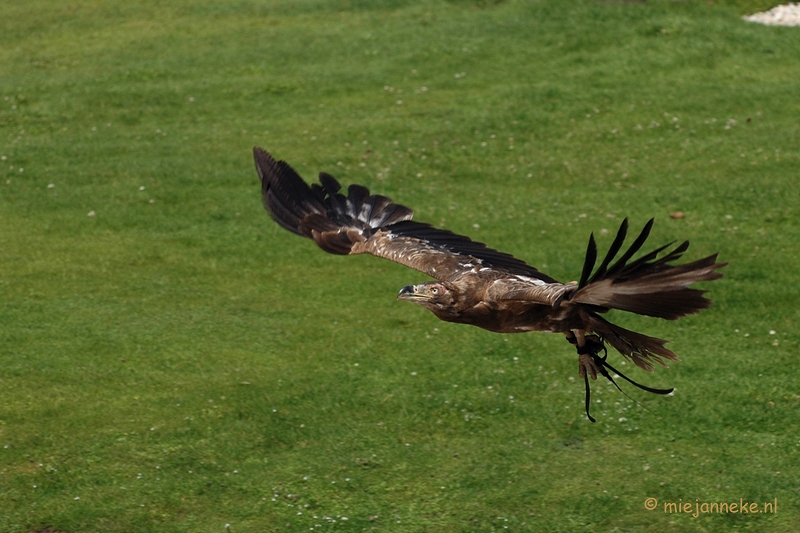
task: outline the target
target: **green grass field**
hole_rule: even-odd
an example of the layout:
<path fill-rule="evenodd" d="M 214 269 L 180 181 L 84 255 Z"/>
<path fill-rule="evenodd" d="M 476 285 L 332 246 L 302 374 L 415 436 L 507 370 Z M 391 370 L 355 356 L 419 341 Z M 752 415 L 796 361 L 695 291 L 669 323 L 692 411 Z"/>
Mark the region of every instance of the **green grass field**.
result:
<path fill-rule="evenodd" d="M 512 532 L 783 532 L 800 531 L 800 431 L 797 377 L 800 232 L 800 30 L 744 23 L 739 16 L 773 4 L 762 2 L 424 1 L 356 0 L 121 2 L 12 0 L 0 4 L 0 527 L 2 532 Z M 656 387 L 677 387 L 674 396 L 659 397 L 622 385 L 638 404 L 599 380 L 594 386 L 593 425 L 586 420 L 574 349 L 556 334 L 501 335 L 440 321 L 419 307 L 394 300 L 401 286 L 426 280 L 425 275 L 373 257 L 334 257 L 278 227 L 263 211 L 251 147 L 260 144 L 310 179 L 323 169 L 346 183 L 360 183 L 415 209 L 417 219 L 456 231 L 516 255 L 564 282 L 578 277 L 590 231 L 605 251 L 624 216 L 636 229 L 655 216 L 652 246 L 690 238 L 689 260 L 720 251 L 726 277 L 710 285 L 713 308 L 675 323 L 611 313 L 618 324 L 666 339 L 683 360 L 649 375 L 625 365 L 632 378 Z M 702 512 L 702 503 L 777 503 L 777 512 Z M 692 505 L 688 512 L 671 512 L 670 503 Z"/>

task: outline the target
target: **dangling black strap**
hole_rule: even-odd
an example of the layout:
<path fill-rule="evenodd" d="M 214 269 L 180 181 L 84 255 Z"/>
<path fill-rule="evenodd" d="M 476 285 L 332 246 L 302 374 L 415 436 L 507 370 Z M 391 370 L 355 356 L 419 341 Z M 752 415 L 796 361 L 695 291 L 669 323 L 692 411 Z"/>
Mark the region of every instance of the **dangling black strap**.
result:
<path fill-rule="evenodd" d="M 607 370 L 610 370 L 633 385 L 645 391 L 656 394 L 663 395 L 669 394 L 673 392 L 675 388 L 665 389 L 661 389 L 649 387 L 638 383 L 616 369 L 607 362 L 607 350 L 601 337 L 599 342 L 587 339 L 585 345 L 577 348 L 579 355 L 589 354 L 594 362 L 597 366 L 601 375 L 608 379 L 619 391 L 630 398 L 619 386 Z M 587 417 L 592 423 L 597 422 L 595 418 L 591 416 L 590 412 L 591 398 L 591 393 L 588 373 L 584 373 L 585 393 L 585 410 Z M 577 340 L 574 335 L 566 339 L 572 344 L 577 344 Z M 599 354 L 602 349 L 603 354 L 602 358 Z"/>
<path fill-rule="evenodd" d="M 588 418 L 592 423 L 597 422 L 595 418 L 591 416 L 590 411 L 590 400 L 591 396 L 588 372 L 584 374 L 585 388 L 585 411 Z"/>
<path fill-rule="evenodd" d="M 674 390 L 674 388 L 666 389 L 662 389 L 654 388 L 640 384 L 629 378 L 606 362 L 605 357 L 602 360 L 602 365 L 618 375 L 630 383 L 639 388 L 645 391 L 656 394 L 663 395 L 671 394 Z M 619 390 L 619 387 L 610 376 L 605 376 L 614 383 Z"/>

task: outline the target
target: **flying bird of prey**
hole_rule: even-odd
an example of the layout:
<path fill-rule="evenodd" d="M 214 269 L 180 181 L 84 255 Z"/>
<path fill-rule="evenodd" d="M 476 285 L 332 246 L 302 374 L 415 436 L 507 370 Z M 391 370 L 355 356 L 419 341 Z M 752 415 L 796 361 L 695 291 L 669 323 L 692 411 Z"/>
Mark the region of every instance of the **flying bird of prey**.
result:
<path fill-rule="evenodd" d="M 672 243 L 632 259 L 645 243 L 653 223 L 652 219 L 619 258 L 629 226 L 625 218 L 610 248 L 596 270 L 597 247 L 591 234 L 579 283 L 561 283 L 521 260 L 463 236 L 412 220 L 413 211 L 381 195 L 370 195 L 368 188 L 351 184 L 344 195 L 336 178 L 320 172 L 318 184 L 308 185 L 285 161 L 277 161 L 263 149 L 253 148 L 265 207 L 277 224 L 298 235 L 313 239 L 320 248 L 332 254 L 371 254 L 411 267 L 436 280 L 403 287 L 396 298 L 420 304 L 444 321 L 468 324 L 501 333 L 536 331 L 561 333 L 577 348 L 580 376 L 584 379 L 586 412 L 589 419 L 590 390 L 589 381 L 599 374 L 618 386 L 609 370 L 643 390 L 668 395 L 673 389 L 655 389 L 637 383 L 607 363 L 606 342 L 642 369 L 652 372 L 654 362 L 666 367 L 666 360 L 678 360 L 678 356 L 664 346 L 667 341 L 621 328 L 600 316 L 611 308 L 671 320 L 708 308 L 710 303 L 701 290 L 690 288 L 693 283 L 723 277 L 717 270 L 728 263 L 716 263 L 717 253 L 683 265 L 673 265 L 689 247 L 688 240 L 659 257 Z"/>

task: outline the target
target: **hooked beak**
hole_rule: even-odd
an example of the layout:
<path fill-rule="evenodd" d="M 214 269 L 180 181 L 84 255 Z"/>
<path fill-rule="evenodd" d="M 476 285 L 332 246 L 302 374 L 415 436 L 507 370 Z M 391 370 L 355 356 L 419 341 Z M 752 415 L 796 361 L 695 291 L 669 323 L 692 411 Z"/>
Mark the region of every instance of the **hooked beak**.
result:
<path fill-rule="evenodd" d="M 428 296 L 419 292 L 417 286 L 411 285 L 407 285 L 400 290 L 396 298 L 400 300 L 414 301 L 427 300 Z"/>

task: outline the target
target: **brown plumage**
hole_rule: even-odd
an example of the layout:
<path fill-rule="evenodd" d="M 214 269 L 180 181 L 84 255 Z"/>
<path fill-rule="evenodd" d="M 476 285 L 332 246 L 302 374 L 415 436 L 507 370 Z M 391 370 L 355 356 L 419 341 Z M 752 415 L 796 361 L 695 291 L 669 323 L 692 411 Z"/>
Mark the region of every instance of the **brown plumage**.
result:
<path fill-rule="evenodd" d="M 403 287 L 397 297 L 424 306 L 442 320 L 474 325 L 491 331 L 506 333 L 537 331 L 563 333 L 579 353 L 579 373 L 586 383 L 586 407 L 589 418 L 589 377 L 595 380 L 598 373 L 614 382 L 607 368 L 642 389 L 665 395 L 672 390 L 644 388 L 606 363 L 605 342 L 644 370 L 652 371 L 654 362 L 666 367 L 666 360 L 678 360 L 678 356 L 664 346 L 667 341 L 630 331 L 609 322 L 599 315 L 612 308 L 671 320 L 706 309 L 711 302 L 702 295 L 705 291 L 689 288 L 693 283 L 721 278 L 720 268 L 728 263 L 716 263 L 717 253 L 684 265 L 671 265 L 689 248 L 688 240 L 659 258 L 670 245 L 663 246 L 632 261 L 649 236 L 652 219 L 618 260 L 629 226 L 624 219 L 608 252 L 596 270 L 597 248 L 591 235 L 580 282 L 563 284 L 511 255 L 490 248 L 467 237 L 411 220 L 413 211 L 380 195 L 371 195 L 365 187 L 352 184 L 344 195 L 338 182 L 328 174 L 320 173 L 320 184 L 307 185 L 290 166 L 257 147 L 253 149 L 265 207 L 276 222 L 289 231 L 314 240 L 321 249 L 334 254 L 370 254 L 397 262 L 432 276 L 437 280 Z"/>

